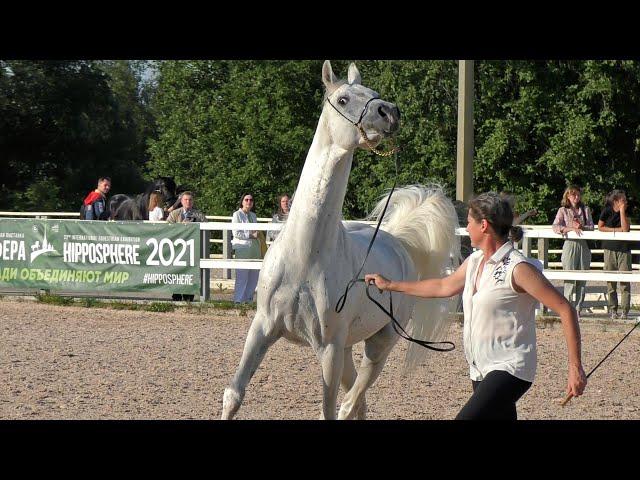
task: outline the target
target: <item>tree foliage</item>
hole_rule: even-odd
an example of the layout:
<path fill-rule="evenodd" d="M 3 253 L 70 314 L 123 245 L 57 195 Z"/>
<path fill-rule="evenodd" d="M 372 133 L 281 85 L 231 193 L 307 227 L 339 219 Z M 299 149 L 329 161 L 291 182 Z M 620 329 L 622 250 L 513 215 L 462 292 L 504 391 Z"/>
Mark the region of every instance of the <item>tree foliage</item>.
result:
<path fill-rule="evenodd" d="M 197 205 L 209 214 L 230 215 L 244 191 L 255 195 L 258 216 L 269 216 L 276 207 L 277 194 L 294 192 L 322 107 L 321 60 L 152 61 L 158 76 L 144 79 L 149 62 L 123 61 L 98 62 L 10 61 L 0 63 L 0 166 L 3 171 L 0 193 L 0 204 L 6 208 L 74 208 L 101 172 L 114 176 L 114 192 L 135 192 L 143 178 L 169 175 L 198 194 Z M 474 129 L 475 133 L 474 190 L 515 193 L 519 212 L 535 207 L 543 213 L 536 221 L 550 221 L 568 182 L 584 186 L 584 199 L 598 214 L 605 194 L 614 188 L 623 188 L 635 198 L 639 190 L 638 153 L 640 146 L 640 63 L 634 61 L 572 60 L 532 61 L 475 61 Z M 364 83 L 400 107 L 402 126 L 396 141 L 403 149 L 399 156 L 399 184 L 437 182 L 445 186 L 451 197 L 455 197 L 458 67 L 456 60 L 357 61 Z M 356 152 L 343 212 L 346 218 L 363 217 L 391 185 L 395 175 L 394 157 L 379 158 L 366 151 Z M 332 61 L 335 73 L 345 77 L 349 61 Z"/>
<path fill-rule="evenodd" d="M 153 158 L 149 171 L 154 175 L 173 173 L 178 184 L 186 185 L 198 192 L 197 205 L 209 212 L 230 215 L 243 192 L 251 192 L 256 199 L 258 214 L 268 214 L 275 204 L 277 194 L 284 191 L 293 192 L 315 129 L 321 96 L 319 70 L 321 62 L 219 61 L 174 61 L 162 63 L 155 106 L 159 132 L 158 140 L 151 142 L 150 150 Z"/>
<path fill-rule="evenodd" d="M 77 210 L 84 195 L 96 186 L 98 176 L 106 175 L 114 177 L 113 192 L 139 192 L 143 185 L 142 168 L 147 160 L 145 141 L 153 132 L 153 119 L 143 111 L 137 97 L 138 80 L 127 62 L 53 61 L 0 61 L 0 168 L 3 172 L 0 187 L 0 207 L 12 210 Z"/>

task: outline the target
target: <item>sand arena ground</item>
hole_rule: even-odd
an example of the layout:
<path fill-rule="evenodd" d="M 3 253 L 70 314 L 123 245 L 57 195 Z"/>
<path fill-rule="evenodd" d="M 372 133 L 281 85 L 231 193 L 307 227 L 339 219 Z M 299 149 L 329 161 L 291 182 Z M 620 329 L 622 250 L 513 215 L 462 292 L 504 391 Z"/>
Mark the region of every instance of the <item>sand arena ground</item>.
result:
<path fill-rule="evenodd" d="M 222 393 L 236 369 L 253 312 L 243 316 L 235 312 L 190 313 L 182 309 L 167 313 L 56 306 L 20 299 L 4 299 L 0 303 L 0 419 L 216 419 L 220 417 Z M 590 378 L 585 395 L 563 408 L 556 403 L 563 397 L 566 380 L 566 347 L 560 324 L 538 324 L 538 371 L 535 383 L 518 404 L 519 419 L 640 419 L 640 370 L 636 367 L 640 350 L 640 327 L 633 333 Z M 458 347 L 451 353 L 430 353 L 427 361 L 410 378 L 402 375 L 402 361 L 407 346 L 404 340 L 399 341 L 389 358 L 383 372 L 368 394 L 368 419 L 452 419 L 471 394 L 471 386 L 461 344 L 462 328 L 456 323 L 448 336 Z M 322 394 L 320 368 L 312 350 L 280 340 L 269 351 L 250 384 L 238 419 L 318 419 L 321 408 Z M 587 372 L 624 336 L 633 324 L 584 323 L 582 327 L 584 364 Z M 356 366 L 361 358 L 361 346 L 355 346 Z"/>

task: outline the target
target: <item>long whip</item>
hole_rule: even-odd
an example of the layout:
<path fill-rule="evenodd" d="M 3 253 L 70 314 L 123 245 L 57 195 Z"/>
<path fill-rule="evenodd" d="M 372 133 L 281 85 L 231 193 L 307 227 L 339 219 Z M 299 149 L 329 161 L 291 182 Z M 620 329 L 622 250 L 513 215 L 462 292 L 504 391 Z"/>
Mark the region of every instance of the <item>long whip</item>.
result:
<path fill-rule="evenodd" d="M 615 350 L 633 331 L 640 323 L 640 321 L 637 321 L 634 326 L 618 343 L 587 375 L 586 378 L 589 378 L 595 371 L 611 354 Z M 570 392 L 559 405 L 564 407 L 570 400 L 573 396 Z"/>

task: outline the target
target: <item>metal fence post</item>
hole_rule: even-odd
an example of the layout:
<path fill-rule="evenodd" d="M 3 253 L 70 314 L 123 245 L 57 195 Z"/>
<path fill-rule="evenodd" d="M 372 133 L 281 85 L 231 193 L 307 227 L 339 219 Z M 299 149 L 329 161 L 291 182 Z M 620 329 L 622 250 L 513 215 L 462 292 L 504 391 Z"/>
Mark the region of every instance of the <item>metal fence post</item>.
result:
<path fill-rule="evenodd" d="M 229 230 L 223 230 L 222 233 L 223 255 L 223 259 L 226 260 L 232 259 L 233 255 L 232 254 L 232 247 L 231 242 L 232 232 Z M 222 278 L 227 279 L 231 279 L 231 269 L 222 269 Z"/>
<path fill-rule="evenodd" d="M 210 300 L 210 276 L 211 272 L 209 268 L 200 269 L 201 284 L 200 301 L 203 302 Z M 201 250 L 200 259 L 208 259 L 209 253 L 209 242 L 211 234 L 209 230 L 201 230 L 200 233 Z"/>

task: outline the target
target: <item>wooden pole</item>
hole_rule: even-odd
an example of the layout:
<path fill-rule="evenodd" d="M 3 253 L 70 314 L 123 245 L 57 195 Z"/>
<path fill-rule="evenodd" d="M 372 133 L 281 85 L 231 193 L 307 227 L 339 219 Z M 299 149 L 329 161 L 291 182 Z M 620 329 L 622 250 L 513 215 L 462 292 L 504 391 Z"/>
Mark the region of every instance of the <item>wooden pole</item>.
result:
<path fill-rule="evenodd" d="M 456 199 L 465 203 L 469 201 L 473 194 L 473 164 L 474 142 L 473 115 L 474 81 L 474 60 L 461 60 L 458 63 L 459 69 L 458 112 L 457 145 L 457 167 L 456 190 Z"/>

